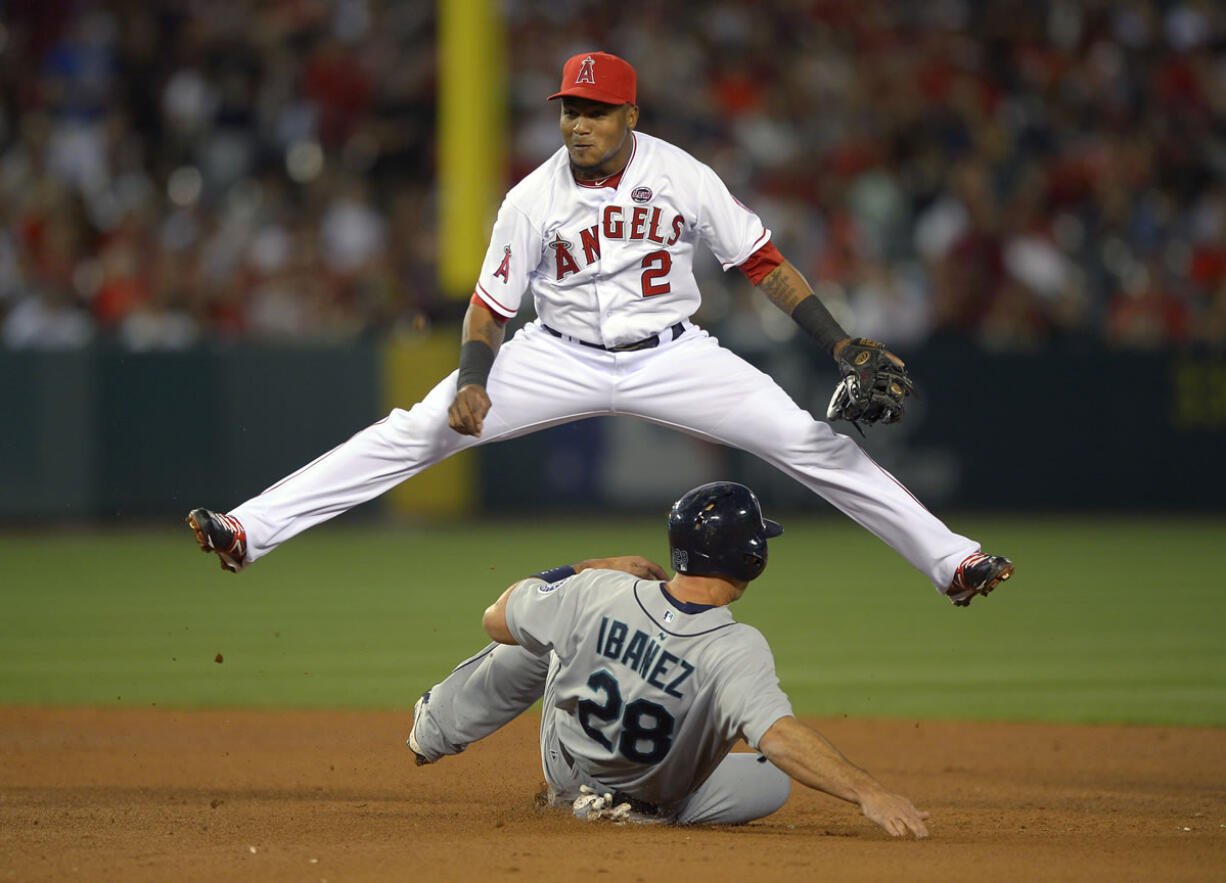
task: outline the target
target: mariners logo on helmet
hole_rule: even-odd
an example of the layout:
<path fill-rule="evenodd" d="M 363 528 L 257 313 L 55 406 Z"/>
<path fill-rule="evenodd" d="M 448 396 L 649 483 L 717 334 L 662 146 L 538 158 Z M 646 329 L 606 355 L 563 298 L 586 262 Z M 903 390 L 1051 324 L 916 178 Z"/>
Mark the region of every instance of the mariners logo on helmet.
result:
<path fill-rule="evenodd" d="M 700 486 L 686 493 L 673 506 L 667 519 L 672 565 L 678 573 L 716 576 L 747 582 L 756 578 L 764 571 L 767 561 L 767 539 L 782 534 L 782 525 L 763 517 L 757 498 L 749 488 L 739 483 L 722 481 Z"/>

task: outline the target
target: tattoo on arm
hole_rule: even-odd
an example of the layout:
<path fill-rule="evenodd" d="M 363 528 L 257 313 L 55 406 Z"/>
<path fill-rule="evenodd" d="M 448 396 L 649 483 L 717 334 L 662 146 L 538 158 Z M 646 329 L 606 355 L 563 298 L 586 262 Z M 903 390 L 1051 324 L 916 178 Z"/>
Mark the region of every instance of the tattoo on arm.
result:
<path fill-rule="evenodd" d="M 477 341 L 484 343 L 496 353 L 504 338 L 505 328 L 485 308 L 474 305 L 470 305 L 463 324 L 461 342 Z"/>
<path fill-rule="evenodd" d="M 847 334 L 816 295 L 801 273 L 786 260 L 765 277 L 758 286 L 777 307 L 793 318 L 802 329 L 815 338 L 824 350 L 833 354 L 838 343 L 847 338 Z"/>
<path fill-rule="evenodd" d="M 789 316 L 798 304 L 813 293 L 811 289 L 797 270 L 786 261 L 773 270 L 760 282 L 758 286 L 775 305 Z"/>
<path fill-rule="evenodd" d="M 504 329 L 495 323 L 494 323 L 478 329 L 473 329 L 473 333 L 470 339 L 480 341 L 486 343 L 492 350 L 497 351 L 504 337 Z"/>

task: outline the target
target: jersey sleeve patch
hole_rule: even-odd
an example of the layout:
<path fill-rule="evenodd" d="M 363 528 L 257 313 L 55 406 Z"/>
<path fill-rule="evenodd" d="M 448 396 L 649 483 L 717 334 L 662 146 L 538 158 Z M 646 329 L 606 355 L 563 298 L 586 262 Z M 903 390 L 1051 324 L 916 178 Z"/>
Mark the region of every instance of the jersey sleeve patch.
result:
<path fill-rule="evenodd" d="M 504 246 L 504 255 L 502 260 L 498 267 L 493 274 L 494 277 L 500 277 L 505 285 L 509 280 L 512 253 L 511 246 Z"/>
<path fill-rule="evenodd" d="M 539 654 L 552 649 L 559 650 L 576 631 L 582 600 L 590 583 L 583 579 L 583 573 L 548 582 L 535 576 L 522 580 L 511 593 L 506 603 L 506 620 L 508 629 L 516 642 L 532 653 Z"/>

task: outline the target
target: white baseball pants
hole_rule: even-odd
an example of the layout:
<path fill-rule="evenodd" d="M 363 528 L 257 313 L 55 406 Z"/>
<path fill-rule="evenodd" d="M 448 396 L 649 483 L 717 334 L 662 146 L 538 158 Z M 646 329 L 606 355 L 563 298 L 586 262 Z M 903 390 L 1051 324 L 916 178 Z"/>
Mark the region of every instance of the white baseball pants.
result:
<path fill-rule="evenodd" d="M 481 438 L 459 435 L 448 426 L 447 410 L 455 394 L 456 373 L 452 373 L 410 410 L 394 409 L 388 416 L 230 512 L 245 526 L 248 542 L 247 563 L 253 562 L 300 532 L 375 497 L 452 454 L 475 445 L 508 439 L 558 424 L 592 416 L 629 415 L 753 453 L 799 481 L 887 543 L 942 590 L 949 586 L 959 562 L 978 549 L 978 543 L 952 532 L 850 439 L 801 408 L 768 376 L 722 346 L 706 332 L 690 324 L 675 341 L 666 332 L 657 348 L 612 353 L 553 336 L 533 321 L 500 348 L 486 387 L 492 403 Z"/>

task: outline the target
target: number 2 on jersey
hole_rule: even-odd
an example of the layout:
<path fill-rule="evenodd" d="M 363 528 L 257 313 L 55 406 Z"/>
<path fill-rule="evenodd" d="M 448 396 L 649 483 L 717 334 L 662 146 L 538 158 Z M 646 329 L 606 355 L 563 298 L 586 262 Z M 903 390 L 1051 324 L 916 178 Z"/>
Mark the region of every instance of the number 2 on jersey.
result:
<path fill-rule="evenodd" d="M 671 284 L 666 280 L 671 268 L 671 256 L 668 251 L 660 250 L 646 255 L 642 260 L 641 264 L 643 271 L 641 278 L 642 296 L 647 297 L 671 292 Z"/>
<path fill-rule="evenodd" d="M 618 752 L 631 761 L 642 763 L 656 763 L 663 759 L 671 748 L 675 719 L 666 709 L 657 703 L 641 698 L 629 703 L 622 714 L 623 701 L 618 681 L 607 671 L 602 670 L 591 675 L 586 685 L 597 694 L 604 696 L 604 701 L 582 700 L 577 704 L 577 714 L 581 727 L 593 739 L 608 750 L 613 751 L 613 742 L 592 721 L 593 717 L 607 725 L 621 717 L 621 729 L 617 747 Z"/>

